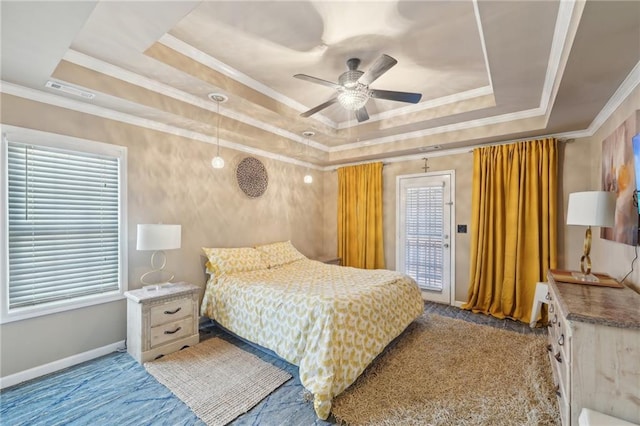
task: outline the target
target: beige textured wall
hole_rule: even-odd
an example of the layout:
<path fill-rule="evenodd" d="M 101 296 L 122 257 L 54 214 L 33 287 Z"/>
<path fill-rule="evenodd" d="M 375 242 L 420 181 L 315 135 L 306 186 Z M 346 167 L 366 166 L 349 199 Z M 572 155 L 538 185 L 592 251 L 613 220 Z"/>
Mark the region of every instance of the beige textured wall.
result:
<path fill-rule="evenodd" d="M 135 251 L 136 225 L 140 223 L 177 223 L 182 225 L 182 249 L 167 252 L 167 268 L 175 272 L 176 278 L 204 286 L 205 279 L 201 258 L 201 246 L 236 247 L 289 239 L 306 255 L 312 257 L 323 254 L 323 173 L 314 171 L 314 184 L 303 184 L 304 168 L 260 157 L 269 175 L 269 185 L 265 194 L 257 199 L 250 199 L 241 192 L 235 181 L 235 165 L 248 154 L 221 149 L 227 165 L 221 170 L 213 170 L 209 164 L 217 149 L 212 145 L 50 106 L 7 95 L 1 95 L 2 123 L 126 146 L 128 150 L 128 259 L 130 288 L 139 288 L 139 276 L 148 270 L 150 253 Z M 126 335 L 126 319 L 125 300 L 33 319 L 0 325 L 0 375 L 4 376 L 123 340 Z"/>
<path fill-rule="evenodd" d="M 638 86 L 624 102 L 598 130 L 591 138 L 585 138 L 585 142 L 589 144 L 591 149 L 591 160 L 589 178 L 589 190 L 601 190 L 602 141 L 606 138 L 619 126 L 640 109 L 640 86 Z M 623 278 L 631 269 L 631 264 L 635 256 L 637 247 L 601 239 L 599 229 L 595 228 L 593 234 L 593 240 L 591 256 L 593 267 L 596 272 L 605 272 L 617 279 Z M 633 288 L 640 293 L 640 263 L 636 260 L 634 270 L 626 280 L 626 284 Z M 579 242 L 580 248 L 584 237 L 584 228 L 580 233 Z M 572 255 L 575 257 L 580 254 L 580 249 Z M 637 131 L 640 131 L 640 123 L 637 123 Z"/>

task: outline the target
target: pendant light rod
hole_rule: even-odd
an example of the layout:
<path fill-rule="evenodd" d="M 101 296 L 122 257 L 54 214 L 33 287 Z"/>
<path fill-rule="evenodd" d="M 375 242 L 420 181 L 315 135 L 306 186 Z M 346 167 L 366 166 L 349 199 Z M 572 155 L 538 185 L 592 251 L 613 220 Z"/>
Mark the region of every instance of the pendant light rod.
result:
<path fill-rule="evenodd" d="M 216 156 L 212 159 L 211 163 L 213 168 L 219 169 L 224 167 L 224 159 L 220 155 L 219 131 L 220 125 L 220 103 L 226 102 L 229 98 L 227 96 L 217 93 L 210 93 L 208 96 L 210 100 L 214 101 L 216 104 L 216 142 L 217 148 L 216 152 Z"/>
<path fill-rule="evenodd" d="M 316 133 L 310 130 L 307 130 L 302 133 L 302 134 L 306 139 L 305 151 L 308 150 L 311 136 L 312 138 L 315 134 Z M 311 174 L 310 175 L 309 170 L 307 167 L 306 173 L 303 180 L 305 184 L 310 184 L 313 182 L 313 178 Z"/>

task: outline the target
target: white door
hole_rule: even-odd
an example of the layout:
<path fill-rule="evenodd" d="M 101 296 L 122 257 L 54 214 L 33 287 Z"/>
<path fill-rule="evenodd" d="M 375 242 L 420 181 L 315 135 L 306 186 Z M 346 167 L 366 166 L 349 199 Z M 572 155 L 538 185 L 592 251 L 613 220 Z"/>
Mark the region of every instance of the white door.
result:
<path fill-rule="evenodd" d="M 397 176 L 397 222 L 396 269 L 414 278 L 422 290 L 424 299 L 441 303 L 453 304 L 452 276 L 453 226 L 452 180 L 454 179 L 454 171 L 424 173 L 417 175 Z"/>

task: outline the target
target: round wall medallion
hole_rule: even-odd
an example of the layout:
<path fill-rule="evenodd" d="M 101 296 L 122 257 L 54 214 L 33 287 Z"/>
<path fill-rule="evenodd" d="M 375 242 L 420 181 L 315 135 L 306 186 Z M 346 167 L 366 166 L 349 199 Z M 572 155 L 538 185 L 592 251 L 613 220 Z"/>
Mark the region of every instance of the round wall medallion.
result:
<path fill-rule="evenodd" d="M 263 164 L 255 158 L 251 157 L 245 157 L 238 165 L 236 171 L 236 176 L 238 184 L 242 191 L 248 196 L 252 198 L 260 197 L 266 191 L 268 184 L 268 177 L 267 172 Z"/>

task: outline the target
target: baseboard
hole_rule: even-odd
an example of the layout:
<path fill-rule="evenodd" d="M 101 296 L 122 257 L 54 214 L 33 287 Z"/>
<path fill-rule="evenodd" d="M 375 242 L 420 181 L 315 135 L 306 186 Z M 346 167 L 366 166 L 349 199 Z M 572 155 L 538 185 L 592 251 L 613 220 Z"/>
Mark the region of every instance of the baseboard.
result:
<path fill-rule="evenodd" d="M 459 301 L 454 301 L 454 303 L 452 305 L 456 307 L 461 308 L 464 303 L 465 303 L 467 302 Z"/>
<path fill-rule="evenodd" d="M 39 377 L 88 361 L 113 352 L 124 347 L 126 341 L 122 340 L 99 348 L 94 349 L 49 363 L 0 378 L 0 390 L 38 377 Z"/>

